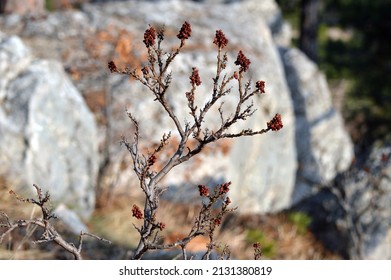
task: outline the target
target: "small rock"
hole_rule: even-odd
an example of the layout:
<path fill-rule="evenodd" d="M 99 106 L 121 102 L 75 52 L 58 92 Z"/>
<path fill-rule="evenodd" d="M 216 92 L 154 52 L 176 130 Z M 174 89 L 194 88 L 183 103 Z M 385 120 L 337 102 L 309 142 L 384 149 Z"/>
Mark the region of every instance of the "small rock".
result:
<path fill-rule="evenodd" d="M 73 211 L 69 209 L 63 204 L 61 202 L 61 204 L 57 206 L 57 208 L 53 211 L 56 216 L 66 225 L 68 230 L 69 230 L 76 235 L 78 235 L 82 232 L 88 232 L 88 228 L 87 227 L 81 220 L 77 214 Z"/>

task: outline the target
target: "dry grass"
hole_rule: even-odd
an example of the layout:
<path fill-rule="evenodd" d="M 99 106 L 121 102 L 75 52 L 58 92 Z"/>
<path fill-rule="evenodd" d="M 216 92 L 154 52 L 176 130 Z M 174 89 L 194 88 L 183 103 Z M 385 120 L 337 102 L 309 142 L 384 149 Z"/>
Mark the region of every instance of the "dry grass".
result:
<path fill-rule="evenodd" d="M 253 253 L 252 244 L 249 240 L 249 232 L 254 231 L 259 231 L 265 236 L 265 240 L 274 247 L 274 252 L 269 256 L 264 258 L 279 259 L 340 259 L 338 255 L 328 252 L 323 246 L 313 235 L 310 231 L 301 233 L 297 227 L 289 221 L 287 214 L 265 215 L 248 215 L 242 216 L 235 214 L 231 214 L 223 223 L 215 239 L 223 245 L 228 245 L 232 253 L 232 257 L 238 259 L 253 259 Z M 106 209 L 102 209 L 94 215 L 95 222 L 93 226 L 96 233 L 103 234 L 103 236 L 128 247 L 134 247 L 138 241 L 137 231 L 133 227 L 132 223 L 137 223 L 137 220 L 131 216 L 131 206 L 136 202 L 142 205 L 141 197 L 137 198 L 133 198 L 131 204 L 128 198 L 118 200 Z M 191 227 L 199 208 L 193 205 L 173 203 L 165 201 L 161 201 L 161 205 L 158 214 L 158 220 L 165 223 L 166 227 L 162 233 L 162 243 L 171 243 L 187 235 Z M 205 250 L 208 239 L 201 236 L 191 241 L 188 246 L 188 251 L 197 252 Z"/>
<path fill-rule="evenodd" d="M 53 259 L 53 253 L 43 251 L 37 246 L 31 243 L 30 237 L 35 237 L 36 233 L 36 227 L 30 227 L 28 228 L 14 231 L 11 235 L 8 235 L 0 246 L 0 259 Z M 0 211 L 6 212 L 11 220 L 33 218 L 39 216 L 39 208 L 28 203 L 23 203 L 17 200 L 14 196 L 9 193 L 11 189 L 10 185 L 4 178 L 0 177 Z"/>
<path fill-rule="evenodd" d="M 223 245 L 228 244 L 233 258 L 238 259 L 253 259 L 253 253 L 250 235 L 261 236 L 266 245 L 270 247 L 263 258 L 280 259 L 339 259 L 340 257 L 325 250 L 321 243 L 308 231 L 301 233 L 296 226 L 289 221 L 286 214 L 266 215 L 238 215 L 234 213 L 226 218 L 216 236 L 216 240 Z M 141 206 L 143 202 L 141 193 L 135 192 L 131 196 L 120 193 L 113 202 L 96 211 L 88 224 L 90 232 L 97 234 L 114 242 L 111 248 L 103 247 L 97 243 L 92 243 L 85 247 L 87 258 L 94 259 L 126 258 L 126 253 L 136 246 L 138 241 L 138 233 L 132 224 L 140 225 L 138 221 L 131 216 L 131 207 L 135 203 Z M 0 246 L 0 259 L 49 259 L 68 258 L 67 254 L 61 249 L 51 244 L 39 245 L 32 244 L 32 240 L 36 240 L 40 234 L 32 228 L 30 229 L 17 231 L 5 239 Z M 184 236 L 188 233 L 199 207 L 193 205 L 173 203 L 166 201 L 161 201 L 161 207 L 158 213 L 158 221 L 164 222 L 166 226 L 162 233 L 162 242 L 171 243 Z M 29 218 L 38 215 L 38 209 L 29 204 L 21 203 L 8 193 L 8 189 L 4 180 L 0 178 L 0 210 L 5 211 L 13 219 Z M 208 242 L 208 238 L 200 236 L 194 239 L 187 247 L 189 252 L 197 252 L 204 251 Z M 71 235 L 60 225 L 59 231 L 76 240 L 76 237 Z"/>

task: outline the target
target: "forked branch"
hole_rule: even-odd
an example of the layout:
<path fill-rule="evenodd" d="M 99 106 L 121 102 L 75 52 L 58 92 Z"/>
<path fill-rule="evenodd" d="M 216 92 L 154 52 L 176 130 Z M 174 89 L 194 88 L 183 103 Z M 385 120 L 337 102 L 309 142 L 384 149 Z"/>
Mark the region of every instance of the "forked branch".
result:
<path fill-rule="evenodd" d="M 34 184 L 34 187 L 37 193 L 38 200 L 33 198 L 23 198 L 19 196 L 12 190 L 8 193 L 15 196 L 19 201 L 38 205 L 42 213 L 42 217 L 34 219 L 12 221 L 5 212 L 0 212 L 0 216 L 5 220 L 0 223 L 0 228 L 5 228 L 5 231 L 0 234 L 0 242 L 1 244 L 4 238 L 18 228 L 27 227 L 34 225 L 39 227 L 44 230 L 39 240 L 33 241 L 36 244 L 44 243 L 52 241 L 73 255 L 75 259 L 79 260 L 83 259 L 81 254 L 83 241 L 84 236 L 89 236 L 101 241 L 110 243 L 110 241 L 87 232 L 81 232 L 79 236 L 79 244 L 77 247 L 72 243 L 66 241 L 50 222 L 50 220 L 56 218 L 55 214 L 50 209 L 47 205 L 50 201 L 50 196 L 49 192 L 43 193 L 41 188 Z"/>
<path fill-rule="evenodd" d="M 185 94 L 192 121 L 182 124 L 178 118 L 172 106 L 167 100 L 168 91 L 172 81 L 172 73 L 168 71 L 170 65 L 181 51 L 192 32 L 190 24 L 185 21 L 177 36 L 180 41 L 179 46 L 172 52 L 165 52 L 162 48 L 162 43 L 164 39 L 164 28 L 157 31 L 152 25 L 145 31 L 143 40 L 148 53 L 147 63 L 140 71 L 128 69 L 118 69 L 113 61 L 109 62 L 109 70 L 113 72 L 130 76 L 143 85 L 150 91 L 155 101 L 159 103 L 172 121 L 180 138 L 174 152 L 166 159 L 159 158 L 158 154 L 166 145 L 170 136 L 163 135 L 161 145 L 151 153 L 140 155 L 139 140 L 139 124 L 129 112 L 128 115 L 136 129 L 133 145 L 123 138 L 122 142 L 127 148 L 133 158 L 133 168 L 140 181 L 140 186 L 145 195 L 144 211 L 137 206 L 133 208 L 133 216 L 144 221 L 143 226 L 137 229 L 140 234 L 140 241 L 135 253 L 134 258 L 139 260 L 146 251 L 154 249 L 165 249 L 178 246 L 182 248 L 185 259 L 186 245 L 191 239 L 198 235 L 209 235 L 210 242 L 204 257 L 208 258 L 215 245 L 213 235 L 223 216 L 227 212 L 227 208 L 222 209 L 219 217 L 211 218 L 211 205 L 215 205 L 217 198 L 222 199 L 221 194 L 209 196 L 209 204 L 204 205 L 192 228 L 187 237 L 171 244 L 161 245 L 156 242 L 159 230 L 162 230 L 162 223 L 156 221 L 156 217 L 161 189 L 158 184 L 174 167 L 190 159 L 200 153 L 204 147 L 213 142 L 226 138 L 233 138 L 263 134 L 271 130 L 278 131 L 283 127 L 280 114 L 276 114 L 272 120 L 266 123 L 264 129 L 254 131 L 250 128 L 235 132 L 230 131 L 237 122 L 245 121 L 255 113 L 253 97 L 265 93 L 265 81 L 256 81 L 254 89 L 249 81 L 244 82 L 244 74 L 249 68 L 251 62 L 240 49 L 234 63 L 239 68 L 231 74 L 225 72 L 228 61 L 228 54 L 222 52 L 229 42 L 222 30 L 217 30 L 213 43 L 218 47 L 217 54 L 216 74 L 213 78 L 213 89 L 209 100 L 203 104 L 196 104 L 195 97 L 202 82 L 197 67 L 192 67 L 190 78 L 190 89 Z M 223 111 L 224 97 L 233 93 L 231 83 L 237 83 L 239 99 L 229 117 L 225 117 Z M 213 129 L 205 121 L 207 115 L 212 112 L 212 108 L 219 105 L 220 126 Z M 190 148 L 188 144 L 190 139 L 195 140 L 196 145 Z M 157 160 L 160 164 L 159 167 L 154 166 L 154 171 L 150 170 Z M 230 203 L 223 203 L 224 208 Z"/>

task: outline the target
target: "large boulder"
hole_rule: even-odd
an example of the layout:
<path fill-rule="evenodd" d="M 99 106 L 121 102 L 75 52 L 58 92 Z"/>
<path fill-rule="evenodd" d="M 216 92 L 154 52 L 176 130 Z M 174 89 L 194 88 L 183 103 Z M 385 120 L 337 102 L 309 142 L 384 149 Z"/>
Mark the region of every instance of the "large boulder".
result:
<path fill-rule="evenodd" d="M 313 186 L 330 183 L 337 174 L 347 170 L 351 164 L 354 156 L 352 142 L 346 130 L 341 116 L 332 105 L 330 91 L 325 76 L 314 63 L 310 60 L 300 51 L 294 48 L 281 48 L 280 51 L 285 70 L 287 80 L 291 93 L 295 115 L 295 140 L 298 158 L 298 167 L 295 191 L 293 195 L 292 202 L 296 204 L 299 200 L 313 192 Z"/>
<path fill-rule="evenodd" d="M 0 86 L 0 174 L 13 182 L 13 188 L 34 190 L 31 186 L 34 183 L 51 192 L 53 202 L 64 202 L 86 219 L 94 210 L 95 190 L 99 159 L 97 143 L 97 129 L 94 117 L 89 110 L 80 94 L 66 75 L 61 64 L 57 62 L 34 59 L 20 39 L 14 36 L 10 37 L 0 33 L 0 74 L 2 78 Z"/>

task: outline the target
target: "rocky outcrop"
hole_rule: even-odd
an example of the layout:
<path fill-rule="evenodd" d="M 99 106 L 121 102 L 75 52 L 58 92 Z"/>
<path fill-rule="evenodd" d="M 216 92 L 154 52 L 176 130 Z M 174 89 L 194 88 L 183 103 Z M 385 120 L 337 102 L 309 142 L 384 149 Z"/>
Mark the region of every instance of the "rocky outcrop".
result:
<path fill-rule="evenodd" d="M 123 77 L 109 74 L 106 68 L 107 61 L 113 58 L 131 67 L 139 67 L 144 63 L 145 51 L 142 45 L 143 33 L 149 24 L 158 25 L 165 24 L 167 48 L 178 43 L 175 35 L 184 21 L 189 20 L 193 28 L 193 33 L 184 52 L 178 58 L 173 67 L 174 81 L 169 92 L 180 120 L 185 121 L 189 116 L 185 104 L 185 92 L 189 90 L 188 77 L 193 66 L 199 67 L 202 83 L 199 102 L 205 102 L 211 91 L 211 78 L 214 72 L 216 51 L 212 43 L 215 29 L 223 29 L 229 40 L 227 73 L 235 68 L 234 61 L 240 48 L 251 60 L 249 78 L 265 80 L 267 93 L 256 99 L 256 113 L 247 123 L 236 126 L 238 130 L 245 128 L 262 129 L 276 112 L 282 115 L 284 127 L 281 131 L 264 135 L 221 142 L 204 152 L 198 159 L 177 167 L 164 183 L 170 187 L 165 196 L 182 201 L 186 199 L 191 200 L 197 193 L 194 186 L 201 183 L 213 185 L 226 181 L 232 181 L 232 200 L 240 206 L 239 211 L 257 213 L 273 212 L 288 208 L 306 194 L 311 187 L 306 180 L 312 180 L 316 183 L 330 180 L 347 166 L 351 156 L 351 145 L 345 132 L 339 114 L 332 109 L 327 85 L 317 68 L 296 51 L 287 49 L 286 53 L 279 53 L 277 46 L 288 46 L 290 41 L 290 30 L 274 1 L 254 1 L 250 0 L 226 4 L 207 1 L 202 3 L 186 1 L 120 1 L 99 5 L 86 3 L 80 11 L 68 11 L 48 14 L 43 18 L 25 19 L 23 26 L 12 16 L 0 20 L 0 25 L 11 32 L 17 32 L 31 45 L 35 56 L 60 60 L 85 98 L 100 123 L 99 144 L 108 147 L 100 184 L 122 188 L 137 187 L 137 179 L 131 172 L 125 171 L 124 166 L 130 166 L 130 158 L 124 148 L 117 145 L 122 134 L 131 139 L 130 123 L 125 114 L 125 106 L 139 119 L 144 139 L 157 142 L 163 134 L 173 129 L 172 125 L 142 86 Z M 229 113 L 234 103 L 234 96 L 225 99 L 224 110 Z M 208 120 L 213 123 L 220 121 L 217 113 Z M 305 148 L 307 144 L 312 148 L 310 154 Z M 309 101 L 315 98 L 319 107 Z M 333 141 L 333 145 L 326 145 L 327 141 Z M 109 104 L 109 110 L 104 109 Z"/>
<path fill-rule="evenodd" d="M 84 215 L 92 210 L 98 162 L 101 166 L 99 186 L 115 192 L 138 190 L 138 180 L 132 172 L 131 160 L 125 148 L 119 145 L 120 136 L 125 135 L 131 142 L 133 130 L 125 112 L 127 108 L 139 121 L 144 147 L 160 141 L 162 134 L 175 130 L 172 124 L 144 87 L 126 77 L 112 74 L 107 69 L 107 62 L 113 58 L 119 65 L 140 68 L 145 62 L 146 53 L 142 43 L 144 30 L 151 24 L 157 26 L 164 24 L 166 31 L 165 45 L 169 49 L 179 42 L 175 36 L 183 22 L 188 19 L 194 32 L 173 66 L 173 82 L 168 94 L 181 122 L 191 119 L 185 104 L 185 94 L 189 89 L 189 76 L 193 65 L 200 70 L 202 85 L 197 93 L 197 102 L 205 102 L 211 94 L 211 78 L 215 70 L 216 49 L 212 42 L 216 29 L 222 29 L 229 40 L 227 73 L 235 69 L 234 61 L 240 49 L 251 59 L 249 78 L 266 80 L 266 94 L 257 97 L 254 104 L 257 110 L 253 117 L 235 127 L 238 131 L 245 128 L 262 129 L 276 112 L 282 115 L 284 129 L 253 137 L 222 141 L 205 150 L 195 159 L 175 168 L 162 184 L 168 187 L 163 198 L 186 203 L 199 202 L 196 185 L 205 184 L 211 186 L 227 181 L 232 181 L 230 197 L 240 213 L 269 213 L 291 208 L 309 213 L 313 218 L 312 229 L 324 243 L 347 258 L 390 259 L 389 162 L 379 171 L 380 155 L 390 153 L 384 150 L 376 152 L 367 163 L 369 169 L 349 169 L 353 156 L 352 144 L 345 130 L 340 113 L 333 108 L 327 82 L 319 69 L 298 50 L 290 47 L 291 32 L 274 0 L 216 1 L 117 1 L 104 4 L 86 4 L 79 10 L 49 13 L 42 17 L 29 18 L 16 15 L 0 17 L 0 28 L 9 34 L 18 34 L 31 48 L 27 48 L 16 36 L 0 35 L 0 175 L 5 175 L 20 187 L 37 183 L 50 189 L 55 198 L 70 204 L 75 203 Z M 60 64 L 45 59 L 60 61 L 98 121 L 98 133 L 93 120 L 78 92 L 66 77 Z M 228 115 L 235 103 L 234 93 L 225 99 L 224 110 Z M 208 119 L 211 124 L 221 121 L 217 113 Z M 175 146 L 177 139 L 174 132 L 170 143 Z M 98 144 L 101 149 L 99 159 L 97 153 Z"/>
<path fill-rule="evenodd" d="M 337 252 L 349 259 L 391 259 L 391 216 L 390 212 L 391 190 L 391 145 L 374 148 L 371 154 L 364 164 L 356 165 L 346 172 L 338 176 L 333 184 L 323 188 L 317 193 L 306 198 L 298 205 L 293 208 L 298 211 L 304 211 L 313 217 L 312 229 L 317 236 L 329 249 Z"/>
<path fill-rule="evenodd" d="M 0 34 L 0 55 L 1 59 L 0 74 L 1 78 L 0 91 L 0 174 L 8 178 L 13 184 L 13 188 L 33 190 L 31 186 L 34 183 L 50 191 L 53 202 L 61 201 L 76 210 L 82 217 L 89 217 L 94 207 L 95 196 L 94 189 L 96 182 L 98 167 L 97 130 L 94 118 L 80 94 L 68 78 L 59 62 L 34 59 L 19 38 Z"/>

